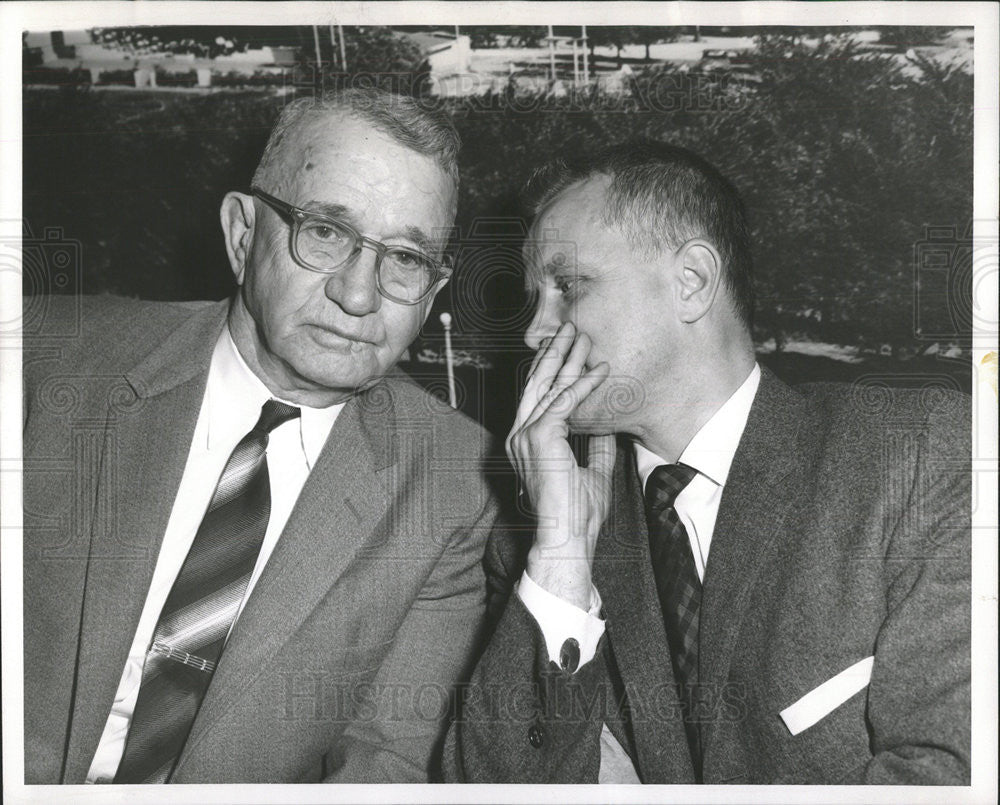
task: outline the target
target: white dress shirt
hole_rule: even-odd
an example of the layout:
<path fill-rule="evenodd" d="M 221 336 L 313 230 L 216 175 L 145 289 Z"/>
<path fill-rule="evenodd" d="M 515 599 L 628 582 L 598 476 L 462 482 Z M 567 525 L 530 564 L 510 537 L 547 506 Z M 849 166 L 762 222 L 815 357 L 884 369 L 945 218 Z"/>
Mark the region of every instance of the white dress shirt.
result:
<path fill-rule="evenodd" d="M 248 367 L 237 350 L 226 327 L 213 351 L 207 382 L 187 461 L 167 526 L 146 600 L 106 725 L 87 776 L 86 783 L 111 783 L 120 763 L 139 690 L 145 656 L 163 606 L 191 546 L 223 470 L 235 446 L 257 423 L 263 404 L 274 396 Z M 299 406 L 302 415 L 272 430 L 266 453 L 270 480 L 271 508 L 265 538 L 239 610 L 244 606 L 278 540 L 309 473 L 318 458 L 343 404 L 321 409 Z"/>
<path fill-rule="evenodd" d="M 684 449 L 677 462 L 694 468 L 698 472 L 676 498 L 674 506 L 688 534 L 699 578 L 703 579 L 713 532 L 726 480 L 760 382 L 760 366 L 756 365 L 741 385 L 699 430 Z M 581 647 L 578 669 L 595 657 L 597 645 L 605 629 L 605 621 L 599 617 L 601 606 L 599 592 L 592 586 L 590 610 L 585 611 L 548 592 L 531 580 L 525 570 L 518 585 L 518 595 L 541 629 L 550 659 L 558 664 L 561 647 L 568 638 L 575 638 Z M 603 783 L 639 782 L 627 754 L 605 725 L 601 737 L 601 770 L 599 781 Z M 656 467 L 670 463 L 635 442 L 636 465 L 644 488 L 649 476 Z"/>

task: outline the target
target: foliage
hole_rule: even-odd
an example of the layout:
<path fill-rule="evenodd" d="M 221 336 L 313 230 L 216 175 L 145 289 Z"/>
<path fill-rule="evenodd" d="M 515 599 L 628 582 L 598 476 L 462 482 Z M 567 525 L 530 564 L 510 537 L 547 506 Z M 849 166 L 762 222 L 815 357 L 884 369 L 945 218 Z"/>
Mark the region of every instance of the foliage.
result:
<path fill-rule="evenodd" d="M 868 344 L 889 343 L 896 349 L 915 340 L 913 251 L 927 225 L 963 225 L 971 219 L 972 135 L 972 76 L 924 59 L 922 76 L 907 75 L 898 61 L 888 56 L 859 56 L 849 43 L 833 40 L 812 51 L 780 39 L 764 39 L 758 48 L 763 82 L 754 92 L 738 131 L 718 131 L 724 140 L 736 143 L 738 162 L 729 172 L 745 190 L 751 210 L 755 211 L 761 325 L 779 338 L 798 331 L 819 339 Z"/>
<path fill-rule="evenodd" d="M 463 305 L 483 308 L 455 323 L 463 347 L 517 342 L 525 299 L 516 259 L 525 226 L 518 198 L 520 187 L 540 161 L 571 151 L 642 137 L 668 140 L 706 155 L 742 190 L 750 210 L 758 278 L 757 336 L 760 340 L 805 338 L 870 348 L 916 349 L 926 344 L 915 330 L 915 309 L 923 302 L 918 251 L 929 227 L 951 228 L 959 241 L 972 217 L 972 75 L 925 59 L 863 54 L 841 40 L 808 50 L 794 37 L 765 37 L 759 41 L 755 81 L 731 75 L 696 75 L 668 67 L 639 73 L 621 95 L 590 88 L 563 97 L 508 91 L 436 102 L 451 114 L 463 138 L 459 251 L 466 257 L 442 301 L 457 313 Z M 232 288 L 217 222 L 217 206 L 225 189 L 245 189 L 282 98 L 263 91 L 186 97 L 149 93 L 59 93 L 25 90 L 24 127 L 26 134 L 24 150 L 24 206 L 26 219 L 37 231 L 56 224 L 84 245 L 83 289 L 138 294 L 151 298 L 221 298 Z M 477 254 L 497 253 L 502 244 L 504 265 L 487 277 L 477 273 Z M 939 321 L 954 318 L 955 297 L 932 299 Z M 407 55 L 383 38 L 383 60 L 397 67 Z M 958 315 L 953 336 L 960 342 L 968 336 L 969 320 Z M 500 218 L 502 226 L 486 232 L 483 222 Z"/>
<path fill-rule="evenodd" d="M 293 83 L 293 79 L 284 71 L 256 70 L 250 74 L 238 71 L 229 71 L 225 73 L 212 73 L 212 87 L 261 87 L 265 86 L 284 87 Z"/>
<path fill-rule="evenodd" d="M 877 28 L 880 34 L 880 43 L 895 45 L 904 50 L 911 47 L 934 44 L 942 39 L 947 32 L 952 29 L 946 27 L 930 26 L 882 26 Z"/>
<path fill-rule="evenodd" d="M 157 69 L 155 72 L 157 86 L 174 87 L 193 87 L 197 85 L 197 72 L 194 70 L 175 71 Z"/>
<path fill-rule="evenodd" d="M 422 94 L 429 84 L 430 67 L 419 47 L 409 37 L 384 27 L 374 26 L 343 26 L 347 71 L 343 66 L 339 44 L 328 35 L 321 36 L 319 41 L 322 63 L 317 71 L 315 46 L 300 50 L 301 71 L 296 83 L 326 88 L 354 83 L 376 83 L 405 94 Z"/>
<path fill-rule="evenodd" d="M 219 33 L 217 28 L 212 28 L 210 35 L 207 30 L 172 27 L 161 27 L 94 28 L 90 32 L 92 41 L 137 55 L 160 53 L 193 54 L 199 57 L 209 58 L 235 50 L 235 43 Z"/>
<path fill-rule="evenodd" d="M 50 67 L 39 65 L 23 69 L 23 79 L 25 84 L 42 85 L 52 85 L 66 87 L 73 87 L 87 85 L 90 81 L 89 71 L 79 68 Z"/>
<path fill-rule="evenodd" d="M 92 40 L 138 55 L 157 53 L 192 54 L 200 58 L 211 58 L 266 45 L 298 48 L 312 43 L 311 27 L 305 26 L 134 26 L 122 28 L 95 28 L 90 31 Z"/>
<path fill-rule="evenodd" d="M 640 44 L 645 46 L 645 60 L 650 61 L 650 46 L 655 43 L 676 41 L 685 32 L 684 28 L 676 26 L 591 26 L 587 28 L 588 45 L 593 53 L 594 48 L 600 46 L 613 46 L 619 53 L 628 44 Z"/>
<path fill-rule="evenodd" d="M 502 46 L 530 48 L 540 46 L 548 33 L 546 26 L 499 26 L 497 30 L 497 40 Z"/>
<path fill-rule="evenodd" d="M 547 34 L 547 27 L 543 26 L 468 25 L 460 25 L 460 34 L 470 37 L 471 48 L 482 49 L 501 47 L 536 47 L 543 43 L 544 38 Z M 444 31 L 450 34 L 454 32 L 454 26 L 430 25 L 418 26 L 393 26 L 394 30 L 408 32 L 433 32 Z"/>
<path fill-rule="evenodd" d="M 649 59 L 648 45 L 674 41 L 691 29 L 683 26 L 586 26 L 589 47 L 611 45 L 620 49 L 629 44 L 641 44 L 647 47 L 646 59 Z M 548 32 L 546 26 L 463 26 L 460 27 L 460 34 L 469 36 L 472 49 L 484 49 L 502 47 L 537 47 L 543 45 Z M 554 36 L 579 37 L 582 33 L 581 26 L 553 26 Z M 452 30 L 451 26 L 396 26 L 397 31 L 425 31 Z"/>
<path fill-rule="evenodd" d="M 411 71 L 419 67 L 423 60 L 423 56 L 419 49 L 411 40 L 383 27 L 360 27 L 344 26 L 345 47 L 348 67 L 351 72 L 360 73 L 395 72 Z"/>
<path fill-rule="evenodd" d="M 134 86 L 135 82 L 135 71 L 132 69 L 123 69 L 119 70 L 102 70 L 99 75 L 98 82 L 99 85 L 113 85 Z"/>

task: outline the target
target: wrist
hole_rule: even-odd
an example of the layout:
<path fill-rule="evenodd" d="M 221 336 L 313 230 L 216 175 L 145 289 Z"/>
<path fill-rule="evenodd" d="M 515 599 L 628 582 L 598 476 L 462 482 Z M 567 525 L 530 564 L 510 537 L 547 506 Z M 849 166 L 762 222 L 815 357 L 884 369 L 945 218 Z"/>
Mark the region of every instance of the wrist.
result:
<path fill-rule="evenodd" d="M 547 549 L 536 544 L 529 551 L 527 562 L 527 573 L 533 582 L 551 594 L 585 611 L 590 608 L 592 586 L 591 557 L 586 555 L 579 548 L 574 552 L 567 552 L 551 548 Z"/>

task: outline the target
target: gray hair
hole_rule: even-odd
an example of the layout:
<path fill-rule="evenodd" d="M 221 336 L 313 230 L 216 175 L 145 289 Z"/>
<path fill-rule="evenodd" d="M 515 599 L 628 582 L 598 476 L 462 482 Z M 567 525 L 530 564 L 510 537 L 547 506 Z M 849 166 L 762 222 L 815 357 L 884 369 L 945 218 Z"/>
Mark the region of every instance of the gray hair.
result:
<path fill-rule="evenodd" d="M 371 124 L 374 128 L 415 152 L 433 159 L 458 187 L 458 170 L 457 157 L 461 144 L 459 136 L 447 115 L 423 109 L 414 98 L 393 93 L 377 87 L 354 87 L 329 92 L 319 96 L 297 99 L 284 107 L 273 128 L 252 180 L 254 185 L 266 188 L 268 178 L 278 161 L 282 147 L 289 133 L 309 118 L 337 111 L 346 112 Z"/>

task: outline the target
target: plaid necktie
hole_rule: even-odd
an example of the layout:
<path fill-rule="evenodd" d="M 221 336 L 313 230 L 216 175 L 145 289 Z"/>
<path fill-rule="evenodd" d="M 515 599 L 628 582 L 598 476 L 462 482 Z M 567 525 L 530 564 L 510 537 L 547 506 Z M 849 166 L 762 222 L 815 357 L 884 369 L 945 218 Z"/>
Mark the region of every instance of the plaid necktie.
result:
<path fill-rule="evenodd" d="M 269 478 L 265 453 L 270 431 L 300 414 L 299 409 L 271 399 L 263 407 L 258 423 L 235 447 L 225 467 L 196 536 L 162 610 L 146 657 L 136 706 L 115 783 L 163 783 L 168 782 L 210 682 L 254 569 L 267 527 L 270 510 Z"/>
<path fill-rule="evenodd" d="M 693 711 L 698 681 L 698 637 L 701 585 L 687 533 L 674 507 L 676 498 L 698 472 L 682 463 L 657 467 L 648 479 L 645 492 L 646 510 L 653 570 L 662 611 L 689 744 L 697 778 L 701 779 L 701 758 L 700 735 Z"/>

